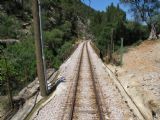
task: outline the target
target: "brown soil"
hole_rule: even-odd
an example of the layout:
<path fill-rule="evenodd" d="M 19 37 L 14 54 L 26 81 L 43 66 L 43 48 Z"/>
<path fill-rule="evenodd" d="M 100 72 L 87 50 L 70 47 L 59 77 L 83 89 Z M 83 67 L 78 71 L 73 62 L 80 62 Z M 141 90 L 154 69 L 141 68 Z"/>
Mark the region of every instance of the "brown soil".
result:
<path fill-rule="evenodd" d="M 118 67 L 110 65 L 109 64 L 109 68 L 117 74 L 118 78 L 123 85 L 126 90 L 131 96 L 138 105 L 139 106 L 141 110 L 145 111 L 144 113 L 146 114 L 147 118 L 151 119 L 160 120 L 160 51 L 160 41 L 158 40 L 147 40 L 143 42 L 140 45 L 132 47 L 129 48 L 127 53 L 124 54 L 123 61 L 123 65 L 122 67 Z"/>
<path fill-rule="evenodd" d="M 147 72 L 160 72 L 160 52 L 158 52 L 160 49 L 160 41 L 153 41 L 147 40 L 149 41 L 146 41 L 141 44 L 140 45 L 133 48 L 130 48 L 128 53 L 124 54 L 124 63 L 123 68 L 125 68 L 127 70 L 143 71 L 144 73 Z"/>

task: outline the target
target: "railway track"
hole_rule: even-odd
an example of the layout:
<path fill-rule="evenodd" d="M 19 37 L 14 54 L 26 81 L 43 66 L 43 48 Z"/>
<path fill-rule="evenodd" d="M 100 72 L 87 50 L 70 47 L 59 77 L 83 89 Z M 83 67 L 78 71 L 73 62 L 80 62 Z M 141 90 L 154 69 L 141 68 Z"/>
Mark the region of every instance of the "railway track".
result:
<path fill-rule="evenodd" d="M 68 75 L 69 76 L 66 81 L 66 89 L 60 95 L 55 97 L 53 101 L 52 101 L 46 106 L 44 110 L 43 109 L 39 112 L 39 115 L 37 115 L 36 119 L 40 120 L 42 115 L 46 115 L 47 112 L 45 110 L 51 111 L 47 109 L 51 106 L 56 106 L 55 107 L 51 107 L 52 111 L 53 112 L 48 113 L 48 116 L 42 119 L 47 120 L 50 118 L 56 120 L 140 120 L 138 119 L 142 120 L 144 119 L 139 118 L 130 107 L 126 101 L 123 97 L 115 84 L 108 74 L 101 65 L 102 64 L 100 60 L 95 57 L 97 57 L 89 42 L 83 42 L 79 48 L 79 51 L 76 58 L 75 57 L 76 62 L 73 64 L 76 65 L 73 70 L 68 68 L 67 70 L 71 70 L 72 71 L 72 75 Z M 67 72 L 65 73 L 67 76 Z M 50 113 L 52 116 L 49 115 Z"/>
<path fill-rule="evenodd" d="M 64 110 L 65 111 L 61 120 L 105 120 L 109 119 L 118 120 L 122 120 L 129 119 L 136 120 L 138 119 L 127 105 L 114 84 L 115 83 L 112 83 L 109 77 L 105 78 L 99 77 L 92 60 L 89 50 L 88 46 L 88 42 L 85 42 L 83 46 L 83 50 L 81 54 L 81 58 L 79 62 L 78 71 L 76 76 L 77 76 L 75 80 L 70 87 L 70 91 Z M 114 96 L 115 95 L 117 94 L 117 98 L 113 98 L 113 96 L 112 95 L 110 99 L 110 96 L 107 96 L 106 89 L 111 89 L 111 93 L 112 91 Z M 114 104 L 112 105 L 114 106 L 107 106 L 109 102 Z M 115 102 L 110 102 L 111 100 L 111 99 Z M 100 79 L 104 79 L 102 80 L 100 82 Z M 117 99 L 118 100 L 115 100 L 113 99 Z"/>
<path fill-rule="evenodd" d="M 102 119 L 99 101 L 97 94 L 96 86 L 95 85 L 95 80 L 94 82 L 92 74 L 91 65 L 89 59 L 89 57 L 87 49 L 87 44 L 85 44 L 83 54 L 81 63 L 80 67 L 80 71 L 78 79 L 75 94 L 76 92 L 74 100 L 72 113 L 71 118 L 72 119 L 88 119 L 86 120 L 92 119 L 90 120 L 96 119 L 94 120 Z"/>
<path fill-rule="evenodd" d="M 66 115 L 68 111 L 69 115 L 67 118 L 65 115 L 61 118 L 64 120 L 65 119 L 69 120 L 76 119 L 96 120 L 103 119 L 103 117 L 101 113 L 100 105 L 100 101 L 99 101 L 96 87 L 94 79 L 92 73 L 91 63 L 90 62 L 86 43 L 84 43 L 82 55 L 81 53 L 81 59 L 79 65 L 79 67 L 76 80 L 74 84 L 73 83 L 71 87 L 72 91 L 66 103 Z M 69 106 L 70 104 L 70 109 L 67 109 Z"/>

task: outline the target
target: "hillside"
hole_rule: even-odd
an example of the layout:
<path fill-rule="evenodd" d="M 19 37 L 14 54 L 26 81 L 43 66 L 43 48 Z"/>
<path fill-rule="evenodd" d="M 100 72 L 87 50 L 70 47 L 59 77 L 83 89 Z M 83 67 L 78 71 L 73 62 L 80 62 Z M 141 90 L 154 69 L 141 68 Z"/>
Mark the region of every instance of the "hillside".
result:
<path fill-rule="evenodd" d="M 160 42 L 158 39 L 157 41 L 153 40 L 148 40 L 143 42 L 136 46 L 130 47 L 129 47 L 127 51 L 124 55 L 123 62 L 123 66 L 121 67 L 117 67 L 109 66 L 116 75 L 117 73 L 118 78 L 123 85 L 124 87 L 139 106 L 146 112 L 150 115 L 151 114 L 159 119 L 160 115 L 160 91 L 159 93 L 160 87 L 160 79 L 159 81 L 160 75 L 160 68 L 159 70 L 160 64 L 160 53 L 156 51 L 160 51 Z"/>
<path fill-rule="evenodd" d="M 18 1 L 13 2 L 9 1 L 2 1 L 0 9 L 0 18 L 1 22 L 0 27 L 1 27 L 0 34 L 0 39 L 2 42 L 0 43 L 1 49 L 5 54 L 5 56 L 2 56 L 7 58 L 8 65 L 10 73 L 10 76 L 14 78 L 14 82 L 21 84 L 20 81 L 26 81 L 27 79 L 26 85 L 30 81 L 32 81 L 36 75 L 35 68 L 34 40 L 33 36 L 34 36 L 33 30 L 31 0 L 29 2 L 23 1 Z M 76 39 L 84 36 L 83 34 L 85 30 L 86 15 L 87 13 L 83 11 L 92 11 L 92 9 L 86 6 L 79 1 L 69 1 L 60 0 L 62 1 L 56 0 L 58 1 L 42 1 L 41 5 L 42 9 L 42 21 L 43 25 L 44 45 L 46 60 L 46 64 L 47 68 L 53 68 L 57 69 L 64 60 L 68 57 L 75 47 L 74 43 L 78 40 Z M 3 64 L 4 60 L 0 61 L 1 67 L 4 68 L 1 72 L 5 72 L 5 68 Z M 18 44 L 14 44 L 14 41 L 20 41 Z M 29 69 L 24 67 L 30 65 Z M 19 89 L 23 88 L 23 84 Z M 3 87 L 1 87 L 1 91 L 3 91 Z M 11 43 L 11 44 L 7 45 L 7 43 Z M 13 41 L 13 46 L 12 42 L 9 41 Z"/>

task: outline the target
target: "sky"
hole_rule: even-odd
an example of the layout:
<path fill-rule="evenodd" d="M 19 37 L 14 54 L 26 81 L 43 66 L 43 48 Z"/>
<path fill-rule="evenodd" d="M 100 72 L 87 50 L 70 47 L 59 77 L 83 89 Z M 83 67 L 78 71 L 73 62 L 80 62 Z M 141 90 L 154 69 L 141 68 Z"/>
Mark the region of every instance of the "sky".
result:
<path fill-rule="evenodd" d="M 107 7 L 108 6 L 112 3 L 115 5 L 119 4 L 120 5 L 120 9 L 121 8 L 125 11 L 127 15 L 127 19 L 132 20 L 133 19 L 131 14 L 129 14 L 129 8 L 127 6 L 120 4 L 120 1 L 118 0 L 91 0 L 91 4 L 90 5 L 93 9 L 101 11 L 105 11 Z M 87 5 L 89 5 L 89 0 L 80 0 L 83 2 Z"/>

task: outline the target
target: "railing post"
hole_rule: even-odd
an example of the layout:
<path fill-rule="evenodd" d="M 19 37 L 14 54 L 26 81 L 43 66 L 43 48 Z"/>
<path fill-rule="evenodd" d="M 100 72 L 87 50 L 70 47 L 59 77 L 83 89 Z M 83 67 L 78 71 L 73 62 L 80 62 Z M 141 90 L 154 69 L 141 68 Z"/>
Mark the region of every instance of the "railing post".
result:
<path fill-rule="evenodd" d="M 124 64 L 123 63 L 123 38 L 121 38 L 121 42 L 120 53 L 120 65 Z"/>

